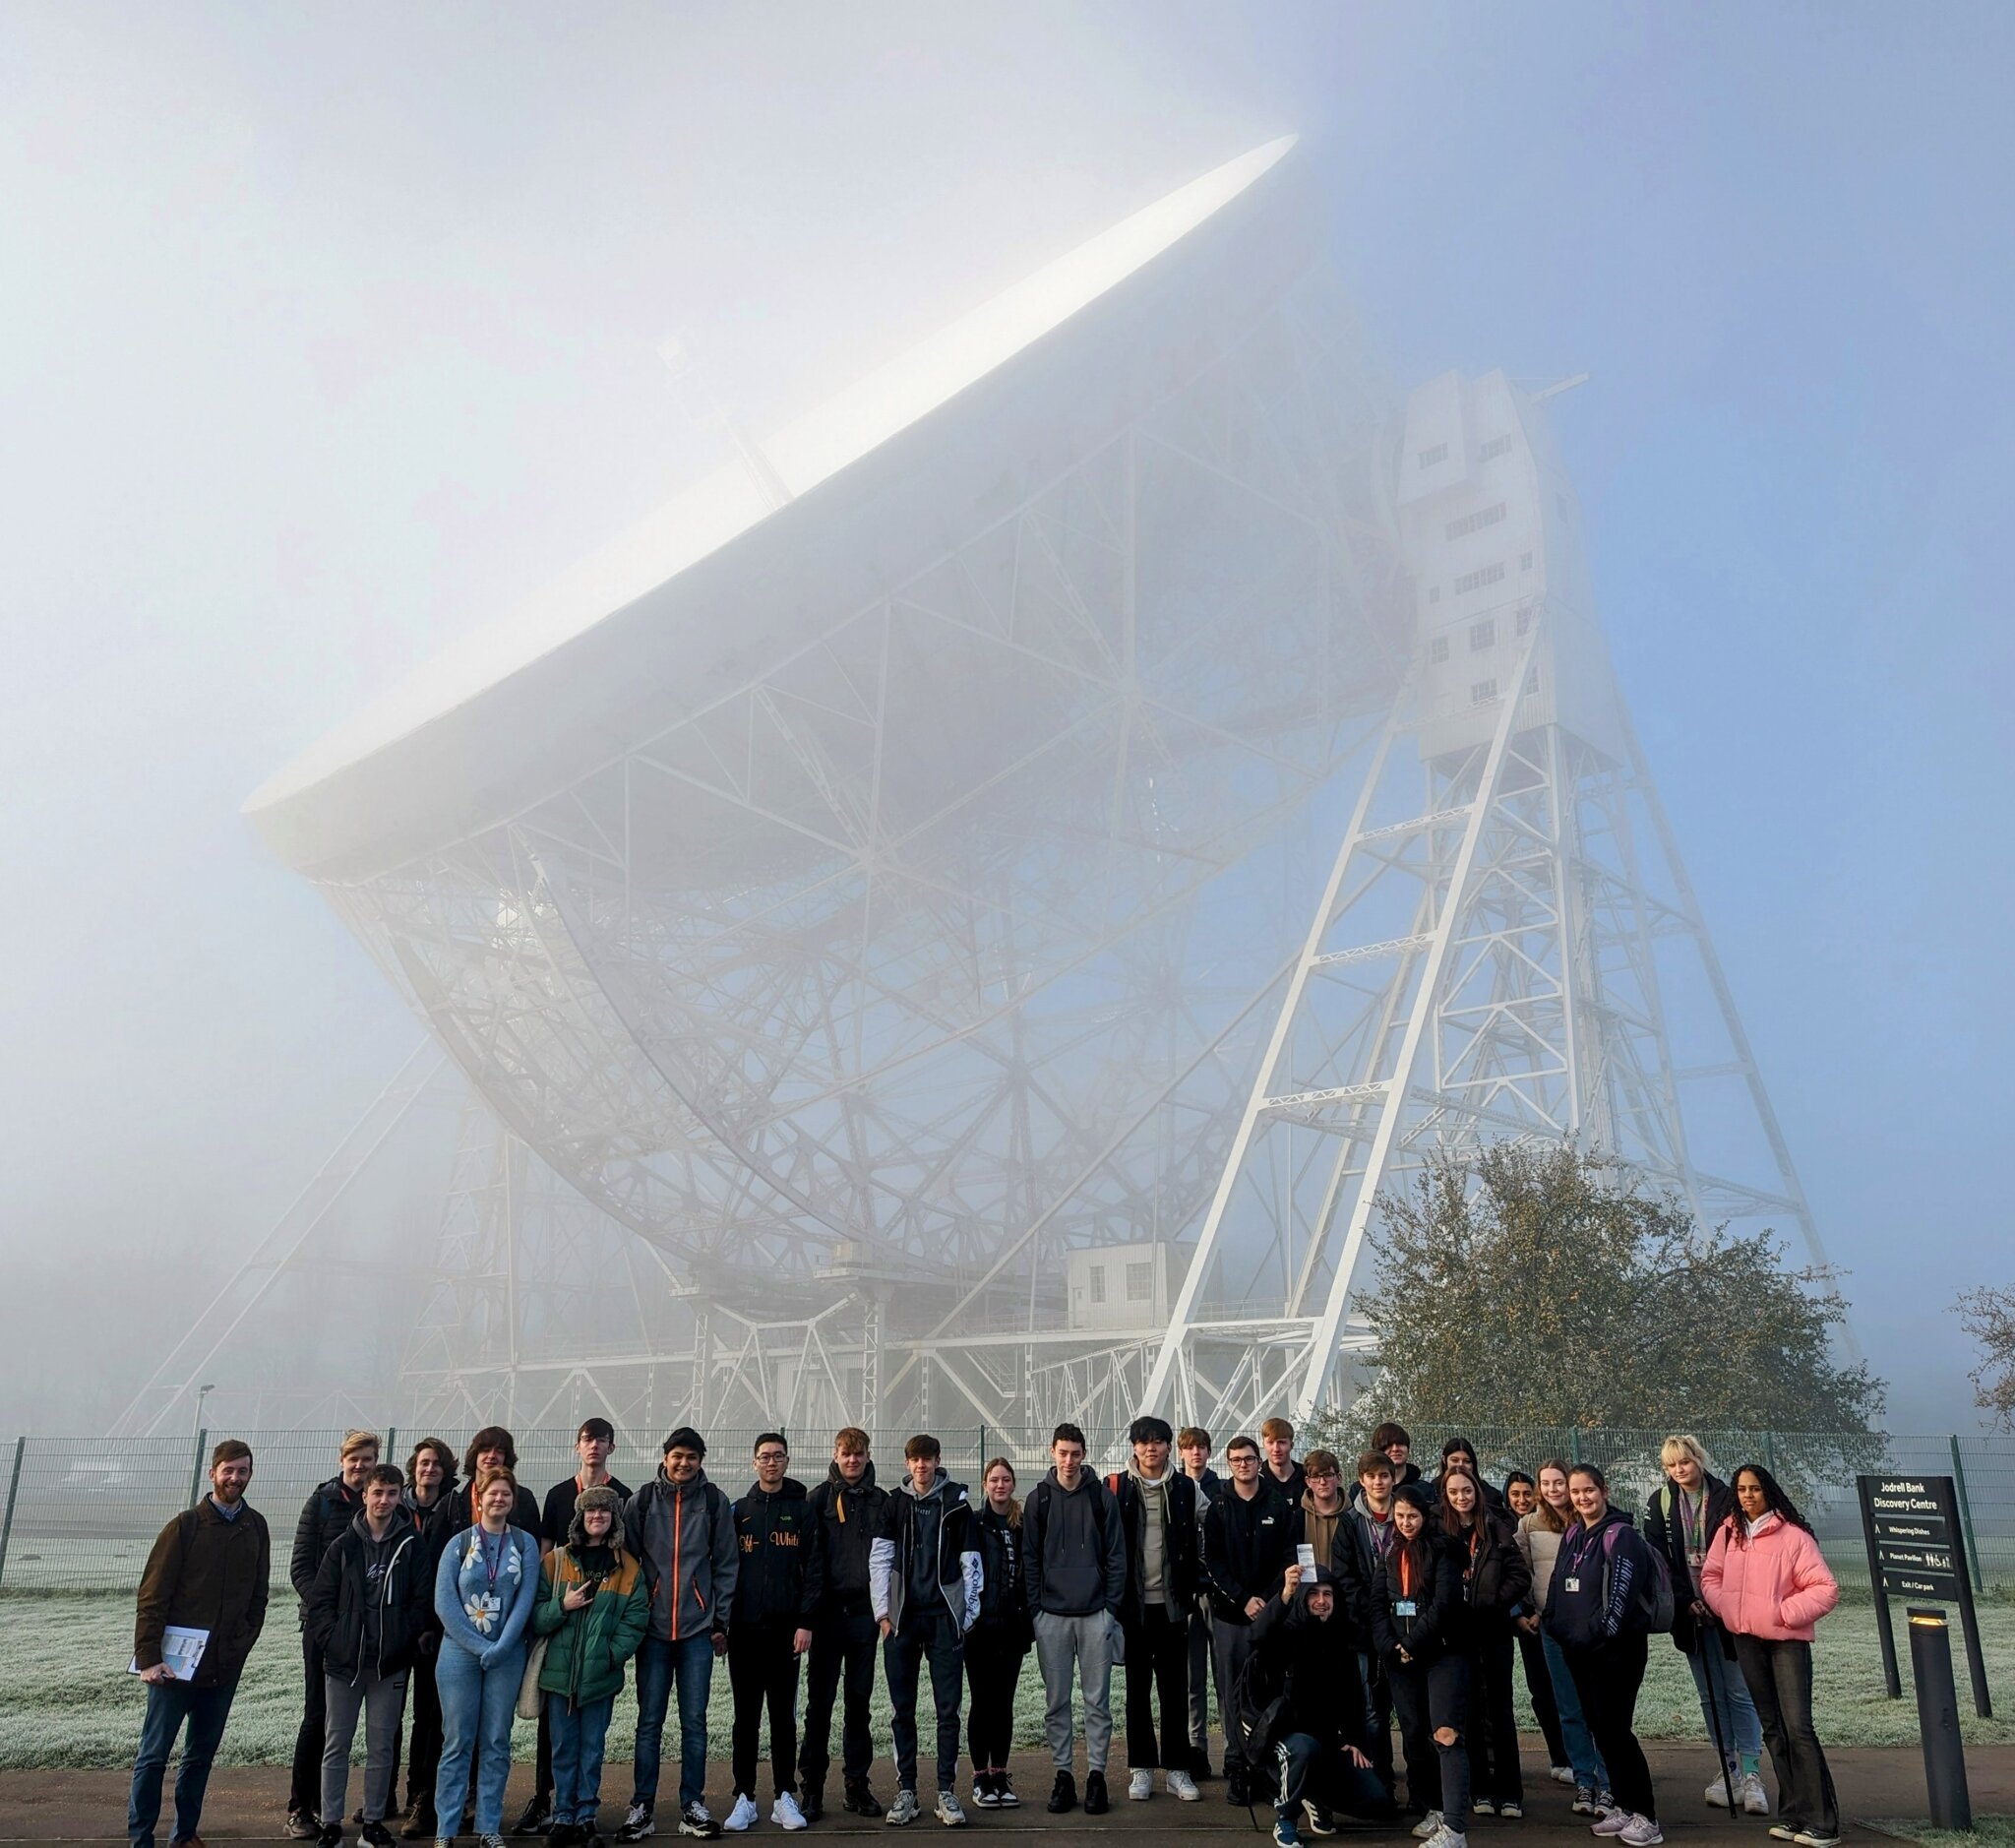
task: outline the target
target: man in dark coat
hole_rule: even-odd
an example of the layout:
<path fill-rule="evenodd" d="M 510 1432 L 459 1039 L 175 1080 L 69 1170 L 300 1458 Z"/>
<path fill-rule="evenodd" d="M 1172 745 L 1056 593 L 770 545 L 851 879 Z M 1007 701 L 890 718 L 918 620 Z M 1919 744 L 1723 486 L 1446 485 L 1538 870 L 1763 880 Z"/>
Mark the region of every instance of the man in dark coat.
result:
<path fill-rule="evenodd" d="M 213 1450 L 209 1495 L 165 1525 L 150 1553 L 137 1597 L 134 1662 L 149 1698 L 130 1791 L 128 1828 L 131 1848 L 153 1848 L 167 1758 L 187 1724 L 176 1787 L 174 1842 L 185 1845 L 197 1841 L 208 1780 L 246 1659 L 264 1627 L 271 1571 L 271 1545 L 267 1522 L 243 1498 L 253 1470 L 252 1451 L 241 1440 L 224 1440 Z M 201 1634 L 206 1639 L 191 1668 L 187 1650 L 166 1651 L 169 1628 Z"/>
<path fill-rule="evenodd" d="M 828 1769 L 832 1706 L 843 1680 L 842 1761 L 844 1809 L 852 1814 L 878 1819 L 885 1812 L 868 1783 L 873 1755 L 870 1714 L 879 1630 L 874 1615 L 869 1576 L 872 1544 L 884 1521 L 888 1492 L 877 1485 L 868 1433 L 855 1426 L 837 1432 L 827 1477 L 808 1493 L 807 1514 L 821 1562 L 822 1596 L 812 1618 L 805 1711 L 799 1760 L 803 1814 L 812 1822 L 824 1814 L 824 1790 Z"/>
<path fill-rule="evenodd" d="M 1132 1465 L 1111 1479 L 1124 1535 L 1126 1581 L 1119 1614 L 1125 1641 L 1126 1728 L 1130 1799 L 1141 1802 L 1152 1797 L 1154 1768 L 1164 1768 L 1169 1791 L 1186 1803 L 1197 1800 L 1188 1736 L 1189 1621 L 1198 1587 L 1198 1530 L 1194 1484 L 1171 1463 L 1172 1427 L 1149 1413 L 1135 1419 L 1130 1432 Z M 1155 1733 L 1155 1700 L 1160 1702 L 1160 1734 Z"/>
<path fill-rule="evenodd" d="M 380 1444 L 377 1434 L 353 1429 L 341 1441 L 338 1474 L 318 1486 L 308 1498 L 297 1521 L 290 1559 L 290 1582 L 301 1604 L 305 1708 L 295 1744 L 285 1834 L 292 1839 L 307 1840 L 318 1836 L 322 1762 L 326 1740 L 326 1672 L 321 1649 L 306 1626 L 306 1607 L 325 1553 L 347 1529 L 362 1507 L 363 1482 L 379 1461 Z"/>

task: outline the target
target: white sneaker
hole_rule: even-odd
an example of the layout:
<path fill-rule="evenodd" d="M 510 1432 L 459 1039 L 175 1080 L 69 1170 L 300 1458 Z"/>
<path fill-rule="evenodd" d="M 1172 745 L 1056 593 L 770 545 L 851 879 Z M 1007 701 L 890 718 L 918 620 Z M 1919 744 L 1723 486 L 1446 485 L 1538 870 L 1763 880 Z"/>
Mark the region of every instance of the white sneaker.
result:
<path fill-rule="evenodd" d="M 884 1817 L 885 1823 L 891 1826 L 907 1826 L 915 1820 L 919 1814 L 919 1806 L 915 1792 L 910 1789 L 898 1789 Z"/>
<path fill-rule="evenodd" d="M 1412 1829 L 1412 1833 L 1415 1838 L 1424 1841 L 1430 1839 L 1443 1825 L 1443 1816 L 1439 1810 L 1430 1810 Z"/>
<path fill-rule="evenodd" d="M 1744 1812 L 1751 1815 L 1766 1816 L 1773 1813 L 1773 1807 L 1757 1772 L 1744 1774 L 1737 1788 L 1737 1794 Z"/>
<path fill-rule="evenodd" d="M 1467 1839 L 1465 1834 L 1453 1830 L 1444 1823 L 1428 1839 L 1428 1848 L 1467 1848 Z"/>
<path fill-rule="evenodd" d="M 1151 1769 L 1135 1769 L 1130 1772 L 1128 1794 L 1130 1801 L 1147 1801 L 1153 1796 L 1153 1775 Z"/>
<path fill-rule="evenodd" d="M 1549 1775 L 1553 1782 L 1570 1787 L 1575 1781 L 1575 1774 L 1570 1766 L 1555 1765 L 1550 1767 Z"/>
<path fill-rule="evenodd" d="M 1630 1818 L 1628 1824 L 1617 1838 L 1628 1848 L 1653 1848 L 1665 1840 L 1656 1820 L 1640 1815 L 1633 1815 Z"/>
<path fill-rule="evenodd" d="M 770 1814 L 770 1820 L 786 1830 L 801 1830 L 809 1825 L 794 1795 L 790 1793 L 782 1793 L 775 1798 Z"/>
<path fill-rule="evenodd" d="M 967 1817 L 954 1791 L 944 1790 L 939 1793 L 936 1809 L 936 1815 L 941 1823 L 947 1827 L 961 1827 L 966 1825 Z"/>
<path fill-rule="evenodd" d="M 1184 1770 L 1171 1770 L 1167 1775 L 1167 1788 L 1181 1802 L 1195 1802 L 1200 1800 L 1201 1794 L 1191 1773 Z"/>
<path fill-rule="evenodd" d="M 759 1809 L 753 1798 L 746 1794 L 737 1795 L 734 1806 L 722 1823 L 723 1830 L 729 1832 L 744 1832 L 760 1819 Z"/>
<path fill-rule="evenodd" d="M 1711 1806 L 1724 1809 L 1729 1808 L 1729 1788 L 1731 1784 L 1739 1794 L 1742 1783 L 1739 1772 L 1727 1779 L 1717 1776 L 1705 1789 L 1705 1800 Z"/>
<path fill-rule="evenodd" d="M 1618 1808 L 1601 1813 L 1590 1830 L 1591 1834 L 1601 1837 L 1619 1836 L 1633 1819 L 1632 1815 Z"/>

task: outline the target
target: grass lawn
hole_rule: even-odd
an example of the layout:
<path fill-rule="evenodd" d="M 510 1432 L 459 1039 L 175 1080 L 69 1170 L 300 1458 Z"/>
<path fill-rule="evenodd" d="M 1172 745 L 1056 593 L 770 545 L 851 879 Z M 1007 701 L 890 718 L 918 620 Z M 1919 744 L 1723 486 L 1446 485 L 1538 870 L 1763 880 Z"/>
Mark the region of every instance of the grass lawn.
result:
<path fill-rule="evenodd" d="M 1970 1833 L 1932 1828 L 1923 1818 L 1863 1818 L 1863 1824 L 1899 1838 L 1923 1844 L 1925 1848 L 2015 1848 L 2015 1817 L 1976 1816 L 1974 1830 Z"/>
<path fill-rule="evenodd" d="M 131 1654 L 132 1605 L 127 1597 L 23 1594 L 0 1599 L 0 1768 L 119 1766 L 130 1763 L 146 1699 L 137 1680 L 125 1672 Z M 1859 1603 L 1845 1606 L 1820 1625 L 1816 1649 L 1816 1709 L 1822 1736 L 1830 1746 L 1911 1746 L 1919 1741 L 1906 1660 L 1904 1700 L 1885 1698 L 1872 1606 Z M 218 1759 L 226 1764 L 288 1763 L 299 1715 L 300 1661 L 293 1610 L 276 1597 L 266 1632 L 248 1664 Z M 1638 1729 L 1646 1739 L 1705 1739 L 1688 1666 L 1665 1638 L 1655 1638 L 1638 1712 Z M 2002 1694 L 2015 1693 L 2015 1606 L 1992 1602 L 1980 1610 L 1990 1686 Z M 1025 1666 L 1017 1702 L 1017 1738 L 1034 1744 L 1041 1736 L 1041 1691 L 1033 1655 Z M 1960 1663 L 1963 1735 L 1973 1744 L 2015 1744 L 2015 1721 L 1974 1719 Z M 711 1756 L 726 1756 L 730 1706 L 724 1666 L 717 1673 L 709 1724 Z M 607 1748 L 612 1760 L 630 1757 L 634 1729 L 634 1699 L 620 1697 Z M 875 1728 L 879 1752 L 886 1750 L 886 1705 L 878 1676 Z M 519 1722 L 519 1754 L 530 1756 L 533 1727 Z M 2015 1848 L 2015 1828 L 1995 1819 L 1983 1827 L 2003 1829 L 2005 1848 Z M 1521 1724 L 1535 1730 L 1520 1683 Z M 1944 1839 L 1913 1830 L 1914 1838 L 1944 1848 Z M 1114 1707 L 1119 1710 L 1121 1671 L 1115 1671 Z"/>

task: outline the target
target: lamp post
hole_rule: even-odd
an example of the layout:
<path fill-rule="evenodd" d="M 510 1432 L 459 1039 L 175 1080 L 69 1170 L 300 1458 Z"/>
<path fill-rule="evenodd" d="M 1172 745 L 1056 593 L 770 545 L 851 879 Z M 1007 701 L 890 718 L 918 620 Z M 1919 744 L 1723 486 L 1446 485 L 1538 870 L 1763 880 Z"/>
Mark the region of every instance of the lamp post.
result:
<path fill-rule="evenodd" d="M 214 1383 L 205 1383 L 198 1387 L 195 1400 L 195 1409 L 192 1429 L 194 1433 L 200 1436 L 204 1429 L 203 1415 L 205 1402 L 208 1396 L 214 1388 Z"/>

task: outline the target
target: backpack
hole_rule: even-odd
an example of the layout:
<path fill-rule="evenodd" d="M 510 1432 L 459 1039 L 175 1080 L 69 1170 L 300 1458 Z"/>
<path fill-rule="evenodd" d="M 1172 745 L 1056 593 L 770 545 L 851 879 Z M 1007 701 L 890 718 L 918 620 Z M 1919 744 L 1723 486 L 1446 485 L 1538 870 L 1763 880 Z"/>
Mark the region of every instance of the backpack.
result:
<path fill-rule="evenodd" d="M 1675 1595 L 1668 1564 L 1660 1548 L 1647 1543 L 1643 1549 L 1650 1563 L 1649 1582 L 1633 1592 L 1630 1611 L 1639 1621 L 1637 1627 L 1648 1632 L 1670 1632 L 1674 1625 L 1676 1609 Z M 1619 1520 L 1604 1536 L 1603 1609 L 1607 1610 L 1610 1601 L 1612 1565 L 1616 1541 L 1624 1525 Z"/>
<path fill-rule="evenodd" d="M 1285 1676 L 1277 1690 L 1272 1690 L 1261 1665 L 1260 1651 L 1251 1650 L 1234 1683 L 1228 1700 L 1228 1727 L 1235 1729 L 1243 1747 L 1249 1777 L 1255 1779 L 1266 1776 L 1274 1758 L 1277 1734 L 1288 1694 Z"/>

